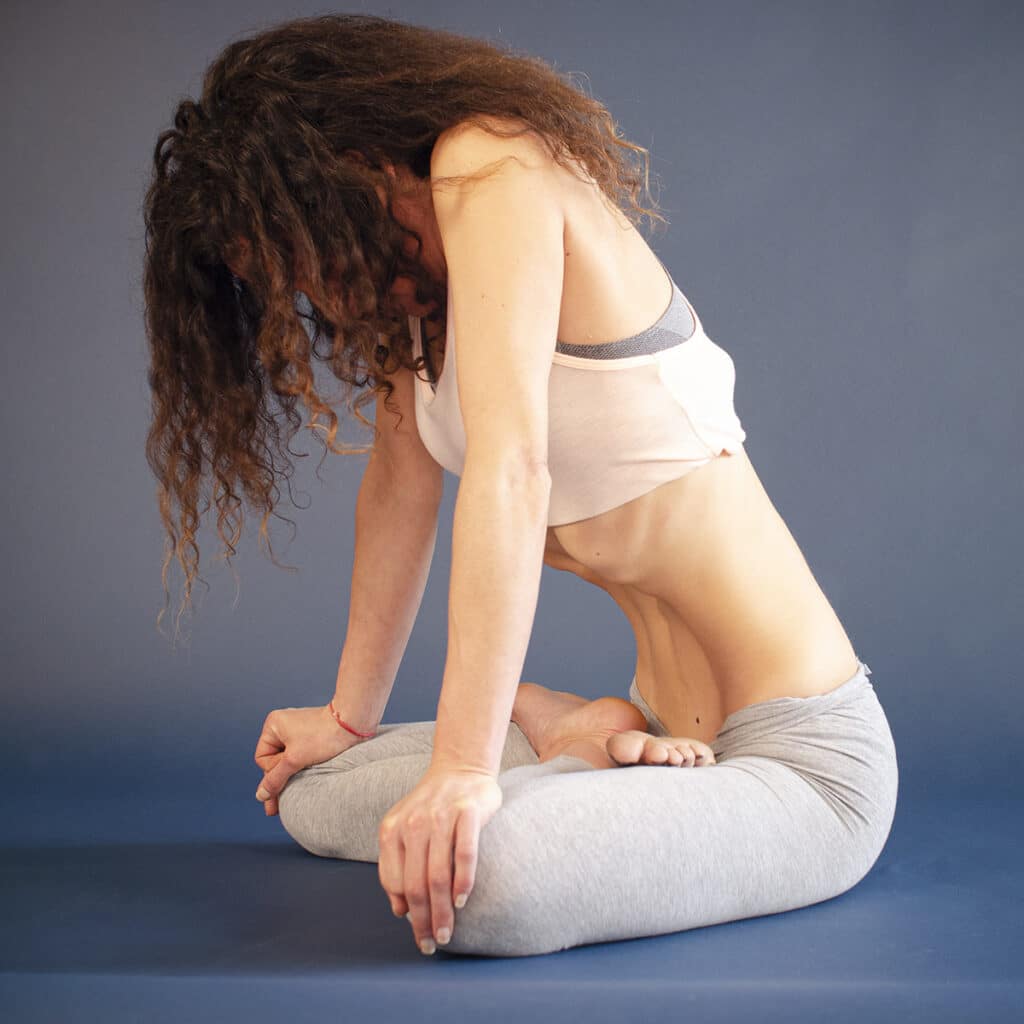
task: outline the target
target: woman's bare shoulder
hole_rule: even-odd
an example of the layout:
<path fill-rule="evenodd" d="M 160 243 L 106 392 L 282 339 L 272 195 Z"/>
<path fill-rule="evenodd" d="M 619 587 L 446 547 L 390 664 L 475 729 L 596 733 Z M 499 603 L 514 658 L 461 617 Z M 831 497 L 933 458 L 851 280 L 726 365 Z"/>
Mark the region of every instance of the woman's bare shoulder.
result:
<path fill-rule="evenodd" d="M 444 129 L 435 142 L 431 156 L 431 177 L 440 177 L 465 173 L 464 168 L 471 166 L 478 169 L 482 163 L 500 164 L 503 160 L 514 159 L 533 168 L 555 167 L 555 163 L 541 135 L 526 121 L 518 117 L 476 114 Z"/>

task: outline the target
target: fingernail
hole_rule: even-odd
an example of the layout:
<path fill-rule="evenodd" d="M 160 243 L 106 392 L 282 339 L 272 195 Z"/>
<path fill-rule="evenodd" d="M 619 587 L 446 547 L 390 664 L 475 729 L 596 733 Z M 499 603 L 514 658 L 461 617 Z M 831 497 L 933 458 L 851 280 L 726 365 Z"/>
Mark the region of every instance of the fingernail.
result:
<path fill-rule="evenodd" d="M 256 792 L 256 797 L 258 800 L 263 801 L 269 798 L 269 794 L 264 788 L 260 787 Z"/>
<path fill-rule="evenodd" d="M 424 938 L 419 945 L 421 952 L 425 955 L 430 955 L 434 954 L 436 949 L 434 941 L 429 938 Z"/>
<path fill-rule="evenodd" d="M 466 903 L 468 898 L 467 894 L 463 893 L 457 896 L 454 902 L 455 907 L 459 909 L 463 908 Z"/>
<path fill-rule="evenodd" d="M 441 945 L 446 945 L 450 940 L 451 936 L 451 932 L 449 928 L 446 927 L 439 930 L 437 934 L 437 942 Z"/>

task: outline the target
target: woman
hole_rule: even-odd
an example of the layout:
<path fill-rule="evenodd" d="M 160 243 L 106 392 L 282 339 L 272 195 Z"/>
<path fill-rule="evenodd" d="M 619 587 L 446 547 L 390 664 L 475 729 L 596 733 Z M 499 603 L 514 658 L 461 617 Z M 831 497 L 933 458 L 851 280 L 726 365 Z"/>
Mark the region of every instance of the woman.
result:
<path fill-rule="evenodd" d="M 155 417 L 148 444 L 171 546 L 186 574 L 186 602 L 196 570 L 197 487 L 207 465 L 217 482 L 218 529 L 231 554 L 240 529 L 238 486 L 263 513 L 261 536 L 277 495 L 273 398 L 297 428 L 296 401 L 328 419 L 327 445 L 333 452 L 338 417 L 315 389 L 310 353 L 327 360 L 337 378 L 363 390 L 352 409 L 376 396 L 374 440 L 359 493 L 350 619 L 333 697 L 324 707 L 277 709 L 267 716 L 255 753 L 264 774 L 256 795 L 305 849 L 322 856 L 374 861 L 394 914 L 407 916 L 419 948 L 504 956 L 543 953 L 587 943 L 658 934 L 802 907 L 846 892 L 873 866 L 891 829 L 899 776 L 890 726 L 854 647 L 753 469 L 733 402 L 735 367 L 636 228 L 641 175 L 625 156 L 646 151 L 619 138 L 608 112 L 540 61 L 459 36 L 363 15 L 334 15 L 291 22 L 229 46 L 207 72 L 200 102 L 183 101 L 172 130 L 161 135 L 147 205 L 146 303 Z M 544 563 L 605 589 L 633 625 L 638 657 L 628 696 L 593 700 L 520 680 Z M 446 661 L 436 722 L 379 724 L 427 581 L 445 467 L 457 475 Z"/>

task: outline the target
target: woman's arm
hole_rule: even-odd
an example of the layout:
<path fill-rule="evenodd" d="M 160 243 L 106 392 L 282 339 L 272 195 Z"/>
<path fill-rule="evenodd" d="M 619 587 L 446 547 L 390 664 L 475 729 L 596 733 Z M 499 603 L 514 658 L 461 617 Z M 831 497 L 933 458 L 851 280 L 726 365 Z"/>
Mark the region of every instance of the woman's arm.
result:
<path fill-rule="evenodd" d="M 447 653 L 430 766 L 416 787 L 389 810 L 380 824 L 379 877 L 396 914 L 407 913 L 417 942 L 427 954 L 452 934 L 455 909 L 463 906 L 474 886 L 480 832 L 501 806 L 500 760 L 536 608 L 551 482 L 547 468 L 548 384 L 558 328 L 564 265 L 564 215 L 551 160 L 532 135 L 504 139 L 461 124 L 441 134 L 431 157 L 431 190 L 446 262 L 453 311 L 458 395 L 467 442 L 455 513 Z M 495 174 L 452 189 L 444 176 L 472 174 L 496 165 Z"/>
<path fill-rule="evenodd" d="M 549 157 L 532 134 L 507 140 L 471 126 L 457 128 L 437 141 L 432 158 L 433 204 L 446 259 L 452 302 L 458 390 L 467 443 L 455 512 L 448 618 L 448 648 L 437 718 L 432 766 L 497 772 L 536 610 L 543 559 L 550 486 L 547 464 L 548 382 L 559 322 L 564 264 L 562 200 Z M 470 174 L 497 166 L 491 175 L 454 188 L 437 181 L 445 176 Z"/>
<path fill-rule="evenodd" d="M 337 675 L 334 707 L 344 721 L 360 732 L 372 732 L 381 720 L 423 597 L 435 545 L 438 511 L 443 489 L 442 470 L 422 445 L 415 427 L 412 371 L 403 369 L 390 378 L 395 386 L 391 404 L 399 409 L 402 420 L 385 408 L 381 396 L 376 402 L 376 425 L 381 434 L 365 469 L 356 503 L 355 546 L 348 624 Z"/>
<path fill-rule="evenodd" d="M 550 481 L 543 466 L 466 464 L 457 495 L 453 527 L 453 547 L 448 612 L 448 647 L 439 703 L 431 766 L 469 768 L 497 775 L 537 605 L 546 532 Z"/>
<path fill-rule="evenodd" d="M 378 396 L 376 424 L 381 431 L 363 477 L 357 498 L 355 551 L 348 628 L 338 672 L 334 704 L 338 717 L 360 733 L 373 733 L 382 716 L 422 598 L 436 537 L 437 516 L 442 490 L 442 471 L 422 446 L 413 422 L 412 371 L 402 370 L 394 378 L 394 396 L 405 417 L 395 430 L 392 415 Z M 293 774 L 307 766 L 328 760 L 360 740 L 339 725 L 325 704 L 315 707 L 271 710 L 263 725 L 255 753 L 255 762 L 265 773 L 255 793 L 268 815 L 278 814 L 278 798 Z"/>

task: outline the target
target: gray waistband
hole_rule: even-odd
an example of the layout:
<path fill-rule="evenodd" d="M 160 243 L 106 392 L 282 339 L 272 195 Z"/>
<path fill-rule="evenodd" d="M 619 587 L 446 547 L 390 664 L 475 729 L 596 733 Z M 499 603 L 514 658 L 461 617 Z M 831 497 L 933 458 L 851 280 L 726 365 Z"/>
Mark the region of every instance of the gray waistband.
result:
<path fill-rule="evenodd" d="M 862 661 L 854 675 L 827 693 L 805 697 L 779 697 L 751 704 L 727 716 L 716 736 L 715 743 L 731 749 L 737 749 L 766 735 L 791 728 L 808 719 L 846 706 L 874 690 L 868 678 L 872 670 Z"/>
<path fill-rule="evenodd" d="M 813 715 L 837 708 L 857 698 L 862 692 L 874 689 L 868 678 L 872 669 L 864 662 L 860 662 L 855 674 L 828 693 L 806 697 L 783 696 L 753 703 L 728 715 L 717 733 L 716 742 L 726 737 L 733 744 L 747 732 L 764 730 L 769 722 L 772 730 L 788 727 Z M 670 735 L 669 731 L 638 692 L 635 674 L 629 686 L 629 698 L 644 714 L 653 735 L 662 736 Z"/>

